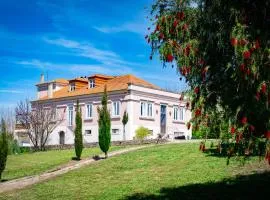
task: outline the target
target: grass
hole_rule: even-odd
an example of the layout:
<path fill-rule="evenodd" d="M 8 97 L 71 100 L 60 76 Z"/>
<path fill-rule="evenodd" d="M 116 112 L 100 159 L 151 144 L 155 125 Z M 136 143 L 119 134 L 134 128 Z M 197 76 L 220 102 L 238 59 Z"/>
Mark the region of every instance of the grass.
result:
<path fill-rule="evenodd" d="M 2 178 L 8 180 L 22 177 L 27 176 L 39 174 L 44 171 L 52 169 L 58 166 L 69 162 L 75 155 L 74 149 L 69 149 L 67 150 L 52 150 L 43 152 L 27 153 L 16 155 L 9 155 L 7 161 L 7 165 Z M 98 146 L 94 148 L 84 148 L 82 154 L 82 159 L 87 157 L 91 157 L 97 154 L 101 154 L 102 153 Z M 118 146 L 111 146 L 110 151 L 118 150 L 124 147 Z"/>
<path fill-rule="evenodd" d="M 217 157 L 202 153 L 198 151 L 198 144 L 189 144 L 180 144 L 158 145 L 119 156 L 109 158 L 108 160 L 103 160 L 94 164 L 68 173 L 53 179 L 49 181 L 34 185 L 25 189 L 4 194 L 1 194 L 0 200 L 9 199 L 29 200 L 40 199 L 38 200 L 52 199 L 56 200 L 63 199 L 100 199 L 104 200 L 121 199 L 205 199 L 248 199 L 252 198 L 251 191 L 258 195 L 264 195 L 268 188 L 270 181 L 270 173 L 262 174 L 249 175 L 253 170 L 270 168 L 263 162 L 261 162 L 256 158 L 246 161 L 245 165 L 240 165 L 240 162 L 235 159 L 231 159 L 230 165 L 226 166 L 226 158 L 222 157 Z M 245 176 L 241 178 L 235 176 L 244 173 Z"/>

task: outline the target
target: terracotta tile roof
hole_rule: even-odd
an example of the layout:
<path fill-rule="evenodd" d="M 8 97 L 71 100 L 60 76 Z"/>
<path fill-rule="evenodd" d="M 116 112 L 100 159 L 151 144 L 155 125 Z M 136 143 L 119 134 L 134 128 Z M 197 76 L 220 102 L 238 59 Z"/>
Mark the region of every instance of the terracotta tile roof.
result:
<path fill-rule="evenodd" d="M 79 77 L 81 78 L 77 78 L 69 80 L 70 81 L 77 81 L 88 82 L 88 79 L 87 78 L 83 78 Z"/>
<path fill-rule="evenodd" d="M 65 84 L 69 83 L 69 81 L 65 79 L 63 79 L 59 78 L 61 79 L 56 79 L 51 82 L 61 83 L 65 83 Z"/>
<path fill-rule="evenodd" d="M 99 77 L 107 79 L 111 79 L 116 77 L 108 75 L 100 74 L 95 74 L 88 77 Z"/>
<path fill-rule="evenodd" d="M 117 76 L 114 78 L 106 82 L 108 92 L 115 91 L 123 90 L 127 90 L 129 84 L 132 84 L 145 87 L 156 89 L 160 89 L 160 88 L 144 80 L 129 74 L 127 75 L 121 76 Z M 69 91 L 69 86 L 66 86 L 59 90 L 54 92 L 53 94 L 53 98 L 50 98 L 51 99 L 63 98 L 68 97 L 84 95 L 102 93 L 104 90 L 105 83 L 104 85 L 89 89 L 88 86 L 78 89 L 74 91 Z M 40 99 L 38 100 L 44 100 L 48 99 L 48 97 L 47 96 Z"/>

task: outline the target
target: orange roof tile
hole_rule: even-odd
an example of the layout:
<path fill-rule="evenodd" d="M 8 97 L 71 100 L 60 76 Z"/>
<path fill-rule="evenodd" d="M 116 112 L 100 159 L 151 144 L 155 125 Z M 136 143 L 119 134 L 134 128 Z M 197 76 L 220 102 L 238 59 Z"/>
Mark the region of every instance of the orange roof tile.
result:
<path fill-rule="evenodd" d="M 129 84 L 133 84 L 136 85 L 150 88 L 155 89 L 160 89 L 160 88 L 148 82 L 136 77 L 132 75 L 126 75 L 122 76 L 117 76 L 114 78 L 106 82 L 108 92 L 115 91 L 123 90 L 127 90 Z M 59 90 L 53 93 L 53 98 L 50 99 L 52 99 L 69 97 L 76 96 L 92 94 L 101 93 L 105 90 L 104 89 L 105 84 L 101 85 L 94 88 L 88 88 L 88 86 L 78 89 L 74 91 L 69 91 L 69 87 L 67 86 L 66 86 Z M 47 96 L 40 99 L 38 100 L 45 100 L 49 98 Z"/>
<path fill-rule="evenodd" d="M 109 79 L 116 78 L 113 76 L 101 74 L 95 74 L 88 77 L 99 77 Z"/>
<path fill-rule="evenodd" d="M 59 78 L 61 79 L 56 79 L 51 82 L 62 83 L 68 83 L 68 80 L 64 79 L 63 79 Z"/>

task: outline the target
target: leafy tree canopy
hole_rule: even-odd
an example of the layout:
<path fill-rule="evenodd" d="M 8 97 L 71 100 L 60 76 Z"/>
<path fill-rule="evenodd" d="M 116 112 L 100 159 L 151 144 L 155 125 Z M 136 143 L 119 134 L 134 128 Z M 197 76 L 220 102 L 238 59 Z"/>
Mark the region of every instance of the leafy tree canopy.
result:
<path fill-rule="evenodd" d="M 228 131 L 232 134 L 234 144 L 240 144 L 246 149 L 244 155 L 252 155 L 252 149 L 256 147 L 255 142 L 261 140 L 269 144 L 270 132 L 270 112 L 269 108 L 270 98 L 270 42 L 269 38 L 270 26 L 270 1 L 252 0 L 172 0 L 157 0 L 152 4 L 151 19 L 152 25 L 148 28 L 151 32 L 146 37 L 152 49 L 151 59 L 154 53 L 159 53 L 160 58 L 165 65 L 171 64 L 177 66 L 177 70 L 181 76 L 185 78 L 193 93 L 191 97 L 191 105 L 193 112 L 193 117 L 191 121 L 194 128 L 202 122 L 210 109 L 216 106 L 221 106 L 230 122 L 230 127 Z M 268 145 L 266 152 L 266 158 L 270 163 L 270 150 Z"/>

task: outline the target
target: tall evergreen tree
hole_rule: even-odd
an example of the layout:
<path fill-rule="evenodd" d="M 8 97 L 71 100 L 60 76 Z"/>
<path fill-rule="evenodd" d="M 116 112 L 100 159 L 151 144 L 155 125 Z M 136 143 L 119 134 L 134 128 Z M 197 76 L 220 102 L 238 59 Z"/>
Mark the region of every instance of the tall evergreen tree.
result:
<path fill-rule="evenodd" d="M 1 125 L 0 146 L 0 181 L 2 177 L 2 172 L 3 172 L 6 166 L 7 155 L 8 153 L 8 148 L 7 133 L 5 121 L 2 119 Z"/>
<path fill-rule="evenodd" d="M 75 135 L 75 147 L 76 159 L 79 160 L 80 160 L 83 148 L 83 144 L 82 131 L 82 122 L 81 111 L 79 105 L 79 100 L 77 100 L 76 111 L 76 120 L 75 118 L 76 122 Z"/>
<path fill-rule="evenodd" d="M 124 112 L 123 119 L 122 118 L 123 130 L 123 141 L 127 140 L 126 139 L 125 131 L 125 127 L 128 121 L 128 114 L 125 110 Z"/>
<path fill-rule="evenodd" d="M 111 128 L 111 123 L 110 114 L 107 107 L 107 89 L 105 85 L 104 92 L 102 99 L 102 107 L 100 108 L 98 108 L 99 118 L 98 122 L 99 128 L 99 144 L 100 148 L 105 154 L 105 158 L 109 157 L 108 156 L 108 151 L 110 146 L 111 140 L 111 132 L 110 134 Z"/>

